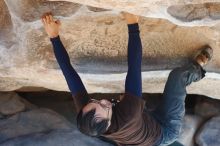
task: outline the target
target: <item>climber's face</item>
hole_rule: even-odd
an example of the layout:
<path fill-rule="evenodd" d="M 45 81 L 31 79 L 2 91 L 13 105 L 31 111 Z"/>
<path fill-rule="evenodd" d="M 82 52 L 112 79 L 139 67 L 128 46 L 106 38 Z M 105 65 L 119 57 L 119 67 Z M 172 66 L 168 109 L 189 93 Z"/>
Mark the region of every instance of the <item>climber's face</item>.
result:
<path fill-rule="evenodd" d="M 112 106 L 111 102 L 105 99 L 99 100 L 91 99 L 89 103 L 83 108 L 83 113 L 86 113 L 90 111 L 95 109 L 95 116 L 99 118 L 98 119 L 102 120 L 105 119 L 105 120 L 107 119 L 109 121 L 108 126 L 109 127 L 111 123 L 112 111 Z"/>

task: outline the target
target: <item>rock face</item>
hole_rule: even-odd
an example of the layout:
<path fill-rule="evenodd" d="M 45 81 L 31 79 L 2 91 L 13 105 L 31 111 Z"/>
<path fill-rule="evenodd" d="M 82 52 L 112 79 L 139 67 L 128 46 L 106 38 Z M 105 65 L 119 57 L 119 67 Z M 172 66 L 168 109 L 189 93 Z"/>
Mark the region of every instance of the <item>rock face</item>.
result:
<path fill-rule="evenodd" d="M 192 115 L 185 115 L 183 123 L 183 125 L 181 133 L 177 141 L 184 145 L 185 146 L 194 146 L 194 136 L 202 121 L 202 118 L 198 117 L 200 116 Z"/>
<path fill-rule="evenodd" d="M 21 99 L 17 94 L 13 93 L 1 93 L 0 102 L 0 113 L 4 115 L 10 115 L 15 114 L 24 110 L 25 109 L 25 105 L 21 100 Z"/>
<path fill-rule="evenodd" d="M 75 130 L 53 130 L 51 131 L 39 133 L 36 133 L 29 135 L 21 137 L 18 137 L 7 141 L 1 144 L 3 146 L 10 146 L 14 145 L 19 146 L 43 146 L 80 146 L 87 146 L 91 145 L 100 146 L 114 146 L 94 138 L 88 137 L 80 133 L 79 131 Z"/>
<path fill-rule="evenodd" d="M 0 146 L 10 146 L 14 145 L 19 146 L 52 146 L 83 146 L 94 145 L 101 146 L 106 145 L 104 146 L 109 146 L 111 145 L 100 140 L 86 136 L 81 133 L 77 130 L 76 126 L 69 122 L 64 117 L 53 111 L 49 109 L 43 108 L 38 108 L 34 105 L 30 106 L 30 103 L 17 95 L 17 94 L 11 92 L 9 93 L 0 93 L 0 102 L 1 106 L 0 113 L 5 115 L 0 115 Z"/>
<path fill-rule="evenodd" d="M 212 1 L 206 0 L 194 0 L 188 1 L 168 0 L 164 1 L 162 0 L 146 1 L 142 0 L 140 1 L 118 0 L 119 1 L 113 0 L 82 0 L 84 1 L 78 0 L 60 0 L 62 1 L 66 1 L 80 3 L 86 5 L 90 5 L 94 7 L 99 7 L 108 9 L 112 9 L 120 11 L 129 11 L 129 12 L 148 17 L 159 18 L 167 19 L 176 24 L 183 25 L 188 25 L 192 26 L 197 25 L 211 25 L 215 24 L 219 22 L 219 17 L 220 11 L 219 7 L 220 1 L 216 0 Z M 191 22 L 193 23 L 190 23 L 186 24 L 183 22 Z M 51 1 L 61 1 L 59 0 L 48 0 Z M 192 22 L 193 20 L 198 20 L 200 21 Z M 205 20 L 206 22 L 203 21 Z"/>
<path fill-rule="evenodd" d="M 27 146 L 31 145 L 36 146 L 49 146 L 47 145 L 56 146 L 76 146 L 80 145 L 85 146 L 91 145 L 91 144 L 99 146 L 103 146 L 104 145 L 109 146 L 111 145 L 97 139 L 86 136 L 79 132 L 76 127 L 70 123 L 60 115 L 59 115 L 53 111 L 48 109 L 39 108 L 33 110 L 22 112 L 8 118 L 0 120 L 0 142 L 2 146 L 9 146 L 13 145 L 22 146 Z"/>
<path fill-rule="evenodd" d="M 219 137 L 220 133 L 219 134 L 220 129 L 219 127 L 220 117 L 218 116 L 219 117 L 214 117 L 211 119 L 206 123 L 205 124 L 197 135 L 196 138 L 196 143 L 200 146 L 219 146 L 220 141 Z"/>
<path fill-rule="evenodd" d="M 205 118 L 209 118 L 215 116 L 220 115 L 220 103 L 218 101 L 214 100 L 202 100 L 198 101 L 198 102 L 195 107 L 195 114 L 199 115 L 200 116 Z"/>
<path fill-rule="evenodd" d="M 196 20 L 208 19 L 213 20 L 218 20 L 220 17 L 220 3 L 215 3 L 215 2 L 213 3 L 195 4 L 177 5 L 171 6 L 169 7 L 167 12 L 174 17 L 182 21 L 186 22 L 190 22 Z"/>
<path fill-rule="evenodd" d="M 209 73 L 205 79 L 193 85 L 188 89 L 189 93 L 194 93 L 207 95 L 213 98 L 220 99 L 220 91 L 216 88 L 220 86 L 219 76 L 220 57 L 219 39 L 220 29 L 219 20 L 220 6 L 217 0 L 211 4 L 208 0 L 178 1 L 173 0 L 165 1 L 160 0 L 152 1 L 104 0 L 86 0 L 82 1 L 78 0 L 58 1 L 34 0 L 2 0 L 0 3 L 0 11 L 2 15 L 0 17 L 0 91 L 9 91 L 27 87 L 42 87 L 62 91 L 68 91 L 68 88 L 54 56 L 52 47 L 48 37 L 44 31 L 39 17 L 46 11 L 52 11 L 56 18 L 61 19 L 62 25 L 62 29 L 60 35 L 66 48 L 69 53 L 72 63 L 82 78 L 88 92 L 124 92 L 124 81 L 127 69 L 126 56 L 127 50 L 127 26 L 120 16 L 119 11 L 123 10 L 142 15 L 140 22 L 141 35 L 143 47 L 143 92 L 162 92 L 170 69 L 188 63 L 188 58 L 191 58 L 200 47 L 206 44 L 210 44 L 213 47 L 214 55 L 213 59 L 206 68 Z"/>

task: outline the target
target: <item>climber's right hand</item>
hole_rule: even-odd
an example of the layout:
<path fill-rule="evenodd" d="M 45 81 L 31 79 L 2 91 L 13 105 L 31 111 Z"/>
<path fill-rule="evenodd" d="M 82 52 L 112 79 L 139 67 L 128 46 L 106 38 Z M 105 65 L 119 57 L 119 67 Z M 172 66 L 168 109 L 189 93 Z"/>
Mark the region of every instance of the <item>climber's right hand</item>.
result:
<path fill-rule="evenodd" d="M 136 15 L 126 12 L 122 11 L 124 12 L 121 12 L 122 16 L 123 16 L 127 23 L 128 24 L 133 24 L 138 23 L 139 19 L 139 17 L 140 16 Z"/>
<path fill-rule="evenodd" d="M 46 32 L 50 38 L 54 38 L 58 36 L 59 34 L 59 32 L 61 24 L 59 20 L 54 20 L 54 19 L 51 12 L 46 12 L 48 13 L 44 13 L 41 18 L 42 22 Z"/>

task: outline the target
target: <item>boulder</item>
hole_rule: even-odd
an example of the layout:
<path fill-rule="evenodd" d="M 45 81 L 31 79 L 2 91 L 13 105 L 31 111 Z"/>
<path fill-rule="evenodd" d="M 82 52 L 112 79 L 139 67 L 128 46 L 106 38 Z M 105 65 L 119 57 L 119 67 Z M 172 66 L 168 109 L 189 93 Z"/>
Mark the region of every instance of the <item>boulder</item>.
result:
<path fill-rule="evenodd" d="M 69 91 L 65 80 L 55 59 L 50 41 L 43 28 L 40 18 L 43 13 L 48 11 L 52 11 L 56 18 L 61 20 L 62 24 L 62 28 L 60 36 L 69 54 L 71 62 L 81 77 L 89 93 L 99 92 L 104 93 L 119 93 L 124 92 L 124 82 L 127 70 L 127 41 L 128 37 L 126 24 L 119 13 L 122 10 L 141 15 L 140 22 L 140 26 L 143 49 L 143 61 L 142 65 L 143 77 L 143 92 L 155 93 L 154 92 L 162 93 L 169 71 L 178 66 L 189 63 L 189 58 L 192 58 L 198 49 L 205 44 L 211 45 L 214 51 L 214 56 L 212 61 L 205 68 L 208 72 L 206 78 L 199 82 L 194 84 L 188 88 L 188 93 L 193 93 L 206 95 L 220 100 L 220 92 L 216 87 L 220 86 L 220 81 L 219 68 L 220 62 L 219 33 L 220 29 L 219 20 L 219 3 L 217 0 L 212 2 L 205 0 L 181 1 L 165 0 L 147 1 L 109 0 L 75 0 L 61 1 L 33 0 L 4 0 L 0 2 L 0 7 L 2 14 L 0 18 L 0 87 L 0 91 L 10 91 L 22 89 L 29 87 L 43 88 L 61 91 Z"/>
<path fill-rule="evenodd" d="M 2 142 L 8 139 L 24 135 L 28 135 L 34 133 L 41 132 L 45 132 L 52 129 L 71 129 L 72 125 L 61 116 L 51 110 L 47 109 L 36 109 L 32 110 L 18 113 L 12 116 L 4 118 L 5 119 L 0 120 L 0 141 Z"/>
<path fill-rule="evenodd" d="M 220 115 L 220 102 L 218 100 L 208 99 L 202 99 L 200 100 L 199 100 L 195 106 L 195 114 L 196 114 L 202 117 L 206 118 L 210 118 L 214 116 Z"/>
<path fill-rule="evenodd" d="M 36 146 L 40 146 L 38 145 L 45 146 L 81 146 L 94 145 L 101 146 L 105 145 L 107 146 L 111 145 L 97 139 L 86 136 L 78 131 L 76 127 L 64 118 L 64 117 L 49 109 L 41 108 L 37 108 L 35 109 L 18 113 L 12 116 L 4 118 L 5 119 L 0 119 L 0 142 L 2 146 L 9 146 L 13 145 L 20 146 L 30 146 L 28 145 Z"/>
<path fill-rule="evenodd" d="M 73 146 L 71 145 L 79 146 L 77 145 L 84 146 L 91 145 L 91 144 L 99 146 L 104 146 L 102 145 L 110 146 L 110 144 L 104 142 L 98 139 L 89 137 L 79 132 L 77 128 L 74 123 L 76 122 L 71 123 L 67 120 L 61 115 L 48 108 L 40 108 L 30 103 L 26 100 L 14 92 L 1 92 L 0 95 L 0 146 L 10 146 L 14 145 L 19 146 L 27 146 L 31 145 L 40 146 L 38 145 L 45 146 Z M 66 114 L 71 115 L 71 120 L 76 116 L 70 109 L 67 111 L 65 106 L 63 109 L 56 109 L 62 113 L 62 111 L 70 112 L 72 113 L 63 113 L 64 115 Z M 53 108 L 53 102 L 51 105 L 51 101 L 48 99 L 41 103 L 48 102 Z M 57 107 L 61 107 L 65 105 L 60 105 L 61 102 L 59 102 L 59 106 L 57 103 Z M 66 102 L 66 106 L 70 108 L 69 103 Z M 63 97 L 62 99 L 66 101 Z M 50 95 L 51 97 L 54 95 Z"/>
<path fill-rule="evenodd" d="M 220 116 L 216 116 L 218 117 L 214 117 L 207 121 L 199 131 L 197 135 L 196 136 L 196 143 L 200 146 L 219 146 L 220 142 L 219 135 L 220 137 L 220 129 L 219 124 L 220 120 Z"/>
<path fill-rule="evenodd" d="M 26 108 L 25 104 L 23 99 L 15 93 L 13 92 L 1 92 L 0 95 L 0 113 L 3 115 L 9 115 L 16 114 L 16 113 L 24 111 Z M 26 104 L 29 105 L 29 104 L 26 100 Z"/>
<path fill-rule="evenodd" d="M 185 115 L 184 119 L 181 133 L 177 141 L 185 146 L 193 146 L 195 145 L 194 136 L 195 135 L 197 130 L 201 124 L 202 122 L 202 118 L 196 115 Z"/>
<path fill-rule="evenodd" d="M 112 145 L 104 142 L 98 139 L 86 136 L 82 134 L 78 131 L 75 129 L 71 130 L 52 130 L 45 132 L 38 133 L 34 133 L 29 135 L 18 137 L 6 141 L 0 144 L 3 146 L 10 146 L 14 145 L 19 146 L 43 146 L 88 146 L 92 145 L 97 146 L 114 146 Z"/>
<path fill-rule="evenodd" d="M 99 7 L 107 9 L 113 9 L 119 11 L 126 11 L 139 15 L 147 17 L 155 18 L 159 18 L 166 19 L 176 24 L 181 25 L 195 26 L 196 25 L 213 25 L 217 23 L 219 23 L 220 5 L 219 1 L 217 0 L 210 1 L 208 0 L 198 0 L 184 1 L 170 0 L 162 1 L 164 0 L 143 1 L 145 0 L 140 1 L 118 0 L 98 0 L 100 1 L 92 0 L 62 0 L 61 1 L 65 1 L 87 5 L 89 5 L 95 7 Z M 52 0 L 48 0 L 51 1 L 60 1 L 60 0 Z M 187 22 L 189 23 L 184 23 Z"/>

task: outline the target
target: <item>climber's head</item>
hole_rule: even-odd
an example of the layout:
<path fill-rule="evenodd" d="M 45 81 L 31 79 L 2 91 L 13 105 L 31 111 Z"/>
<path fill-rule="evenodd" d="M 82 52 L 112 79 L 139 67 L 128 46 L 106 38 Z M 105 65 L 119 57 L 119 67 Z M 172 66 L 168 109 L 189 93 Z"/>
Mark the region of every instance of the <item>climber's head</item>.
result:
<path fill-rule="evenodd" d="M 112 111 L 112 106 L 111 102 L 105 99 L 99 100 L 92 99 L 79 113 L 77 117 L 77 126 L 81 132 L 87 135 L 94 136 L 99 136 L 105 133 L 109 127 L 111 123 Z"/>

